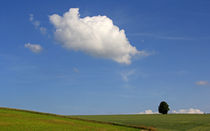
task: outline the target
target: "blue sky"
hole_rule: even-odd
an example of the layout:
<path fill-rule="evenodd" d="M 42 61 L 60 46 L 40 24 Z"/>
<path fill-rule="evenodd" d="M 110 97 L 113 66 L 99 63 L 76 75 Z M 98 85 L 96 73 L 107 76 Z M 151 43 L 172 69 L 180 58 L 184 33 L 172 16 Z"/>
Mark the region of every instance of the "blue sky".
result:
<path fill-rule="evenodd" d="M 210 17 L 210 1 L 174 0 L 170 1 L 162 0 L 158 1 L 154 0 L 144 1 L 135 0 L 103 1 L 68 0 L 40 1 L 25 0 L 19 1 L 2 0 L 0 6 L 0 34 L 1 38 L 0 49 L 0 106 L 26 109 L 63 114 L 112 114 L 135 113 L 142 112 L 149 109 L 156 112 L 160 101 L 165 100 L 169 104 L 171 111 L 183 109 L 198 109 L 204 112 L 210 112 L 210 108 L 209 104 L 210 98 L 210 58 L 210 33 L 209 29 Z M 62 40 L 57 40 L 54 33 L 56 28 L 49 17 L 56 14 L 62 17 L 64 13 L 68 12 L 70 8 L 79 8 L 80 17 L 83 18 L 87 16 L 107 16 L 118 27 L 125 30 L 126 37 L 131 45 L 139 51 L 144 51 L 148 54 L 144 56 L 138 55 L 132 56 L 130 64 L 121 62 L 115 60 L 114 51 L 108 55 L 97 57 L 96 52 L 89 52 L 82 47 L 77 50 L 67 48 L 63 46 Z M 28 43 L 34 45 L 39 45 L 41 49 L 34 52 L 24 45 Z M 72 43 L 72 41 L 67 41 L 67 45 Z M 105 37 L 102 42 L 107 39 L 112 39 Z M 120 49 L 119 45 L 116 50 Z"/>

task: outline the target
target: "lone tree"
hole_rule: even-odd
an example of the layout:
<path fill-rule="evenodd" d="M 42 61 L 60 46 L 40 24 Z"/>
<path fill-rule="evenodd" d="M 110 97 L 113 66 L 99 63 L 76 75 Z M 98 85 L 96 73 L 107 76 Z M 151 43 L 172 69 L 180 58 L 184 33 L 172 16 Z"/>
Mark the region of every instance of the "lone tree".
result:
<path fill-rule="evenodd" d="M 159 113 L 166 114 L 167 114 L 170 109 L 169 110 L 169 105 L 164 101 L 162 101 L 159 106 L 158 108 L 159 112 Z"/>

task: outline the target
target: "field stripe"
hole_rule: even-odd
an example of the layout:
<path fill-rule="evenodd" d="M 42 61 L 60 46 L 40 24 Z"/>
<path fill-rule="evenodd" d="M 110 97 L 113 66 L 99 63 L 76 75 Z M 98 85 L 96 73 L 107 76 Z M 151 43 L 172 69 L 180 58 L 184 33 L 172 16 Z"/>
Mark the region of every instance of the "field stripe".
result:
<path fill-rule="evenodd" d="M 69 116 L 69 118 L 77 120 L 85 121 L 97 123 L 106 124 L 118 126 L 128 127 L 133 128 L 146 130 L 151 131 L 156 131 L 156 128 L 143 126 L 129 125 L 117 123 L 111 122 L 105 122 L 101 121 L 91 120 L 79 118 L 77 118 Z"/>

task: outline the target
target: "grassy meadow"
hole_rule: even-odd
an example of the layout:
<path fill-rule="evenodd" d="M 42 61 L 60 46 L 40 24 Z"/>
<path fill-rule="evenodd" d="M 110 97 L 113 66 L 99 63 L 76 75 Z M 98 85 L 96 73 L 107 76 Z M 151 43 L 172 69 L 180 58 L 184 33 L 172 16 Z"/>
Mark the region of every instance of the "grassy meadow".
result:
<path fill-rule="evenodd" d="M 126 127 L 113 125 L 109 124 L 98 123 L 67 118 L 64 116 L 55 115 L 51 114 L 35 112 L 30 111 L 26 111 L 14 109 L 0 108 L 0 131 L 136 131 L 140 129 L 138 129 Z"/>
<path fill-rule="evenodd" d="M 148 115 L 91 115 L 71 116 L 67 116 L 45 113 L 31 111 L 15 109 L 5 108 L 0 108 L 0 131 L 59 131 L 132 131 L 143 130 L 172 131 L 210 131 L 210 114 L 174 114 L 162 115 L 158 114 Z"/>
<path fill-rule="evenodd" d="M 92 120 L 109 122 L 122 124 L 127 125 L 142 126 L 153 127 L 157 129 L 159 131 L 210 131 L 210 114 L 170 114 L 166 115 L 156 114 L 148 115 L 91 115 L 77 116 L 73 116 L 78 118 Z"/>

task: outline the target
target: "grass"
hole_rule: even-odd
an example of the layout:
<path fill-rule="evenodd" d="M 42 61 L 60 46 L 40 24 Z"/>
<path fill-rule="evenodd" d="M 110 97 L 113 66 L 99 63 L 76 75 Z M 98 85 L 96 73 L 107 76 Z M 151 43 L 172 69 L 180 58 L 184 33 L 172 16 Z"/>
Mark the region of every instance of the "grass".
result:
<path fill-rule="evenodd" d="M 6 108 L 0 108 L 0 131 L 44 131 L 48 130 L 53 131 L 70 131 L 68 130 L 75 131 L 136 131 L 141 129 L 148 130 L 171 131 L 210 131 L 210 114 L 176 114 L 162 115 L 158 114 L 150 115 L 94 115 L 72 116 L 65 116 L 53 114 L 36 112 L 32 111 L 23 110 Z"/>
<path fill-rule="evenodd" d="M 138 126 L 142 126 L 153 127 L 160 131 L 210 131 L 210 114 L 172 114 L 164 115 L 158 114 L 154 114 L 152 115 L 92 115 L 76 116 L 72 116 L 74 117 L 82 119 L 92 120 L 108 122 L 122 124 L 127 125 Z"/>
<path fill-rule="evenodd" d="M 73 118 L 69 118 L 65 116 L 58 115 L 45 113 L 36 112 L 23 110 L 13 109 L 4 108 L 0 108 L 0 130 L 3 131 L 136 131 L 140 129 L 131 128 L 122 126 L 113 125 L 109 124 L 99 123 L 81 120 Z"/>

